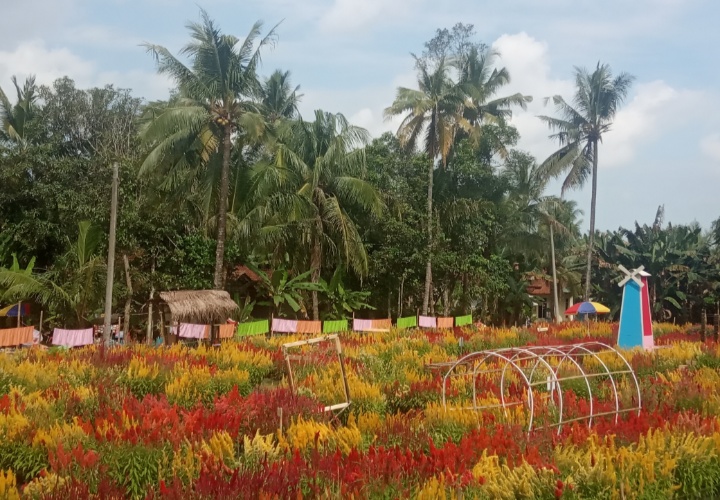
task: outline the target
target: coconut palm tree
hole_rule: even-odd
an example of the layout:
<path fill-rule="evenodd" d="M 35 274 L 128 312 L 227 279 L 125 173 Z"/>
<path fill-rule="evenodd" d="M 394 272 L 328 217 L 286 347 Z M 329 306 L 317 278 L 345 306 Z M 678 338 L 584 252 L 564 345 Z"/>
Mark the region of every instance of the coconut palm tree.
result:
<path fill-rule="evenodd" d="M 17 97 L 17 102 L 13 106 L 4 91 L 0 87 L 0 140 L 6 141 L 17 144 L 23 149 L 27 146 L 28 126 L 27 126 L 35 111 L 35 103 L 38 97 L 35 81 L 35 76 L 31 76 L 27 77 L 22 88 L 18 83 L 17 79 L 14 75 L 11 80 L 15 88 Z"/>
<path fill-rule="evenodd" d="M 297 107 L 302 95 L 298 93 L 300 89 L 300 85 L 293 87 L 291 83 L 289 70 L 284 72 L 276 70 L 269 78 L 265 79 L 260 90 L 260 100 L 267 118 L 270 123 L 274 123 L 280 119 L 286 119 L 295 118 L 299 115 Z"/>
<path fill-rule="evenodd" d="M 459 83 L 468 101 L 463 110 L 463 116 L 473 127 L 474 134 L 476 138 L 483 130 L 482 126 L 489 123 L 498 123 L 512 116 L 512 106 L 518 106 L 522 109 L 526 109 L 528 103 L 532 101 L 532 97 L 518 93 L 503 97 L 497 97 L 497 93 L 505 86 L 510 83 L 510 75 L 506 68 L 498 68 L 494 65 L 499 56 L 498 52 L 490 49 L 474 46 L 455 63 L 459 73 Z M 504 156 L 508 154 L 501 143 L 499 153 Z"/>
<path fill-rule="evenodd" d="M 560 117 L 539 116 L 555 133 L 550 138 L 558 141 L 560 148 L 549 156 L 542 164 L 542 168 L 552 177 L 567 173 L 562 187 L 563 194 L 567 189 L 583 186 L 590 176 L 592 181 L 589 236 L 588 240 L 585 291 L 584 300 L 590 300 L 592 259 L 595 231 L 595 224 L 597 189 L 598 147 L 605 133 L 609 131 L 618 110 L 625 99 L 634 78 L 626 72 L 614 77 L 608 65 L 598 63 L 596 68 L 591 74 L 584 68 L 575 67 L 575 94 L 572 104 L 567 103 L 561 96 L 553 96 L 552 100 Z"/>
<path fill-rule="evenodd" d="M 462 127 L 469 131 L 471 127 L 462 115 L 465 98 L 461 88 L 450 77 L 451 66 L 443 57 L 434 68 L 430 69 L 425 61 L 416 58 L 418 73 L 418 90 L 399 87 L 393 104 L 384 110 L 386 120 L 399 115 L 405 115 L 396 134 L 402 146 L 410 150 L 423 149 L 429 158 L 427 208 L 427 225 L 428 247 L 423 305 L 423 314 L 427 314 L 432 286 L 433 208 L 433 182 L 435 165 L 439 158 L 444 167 L 447 163 L 457 130 Z"/>
<path fill-rule="evenodd" d="M 483 127 L 489 123 L 497 123 L 511 115 L 511 106 L 518 105 L 524 108 L 531 98 L 520 94 L 497 98 L 496 94 L 502 87 L 510 82 L 509 74 L 505 68 L 499 69 L 492 67 L 498 53 L 474 45 L 469 51 L 449 60 L 442 56 L 431 71 L 425 59 L 416 58 L 418 73 L 418 90 L 398 88 L 395 101 L 385 111 L 386 118 L 405 115 L 397 133 L 401 145 L 409 149 L 418 149 L 422 140 L 422 148 L 429 157 L 427 213 L 428 255 L 426 263 L 425 291 L 423 301 L 423 314 L 427 314 L 432 286 L 432 258 L 433 236 L 432 226 L 433 200 L 433 181 L 435 166 L 438 159 L 445 168 L 453 146 L 460 135 L 468 135 L 478 140 L 482 133 Z M 457 82 L 452 79 L 451 73 L 454 69 L 458 74 Z M 506 153 L 502 147 L 500 153 Z"/>
<path fill-rule="evenodd" d="M 261 60 L 261 50 L 275 40 L 274 29 L 261 39 L 261 22 L 255 23 L 244 40 L 221 33 L 205 11 L 201 9 L 201 22 L 187 24 L 192 40 L 181 50 L 181 54 L 189 57 L 191 63 L 188 67 L 163 46 L 147 44 L 147 49 L 155 58 L 159 72 L 170 76 L 178 86 L 179 96 L 175 105 L 169 107 L 152 121 L 144 130 L 144 140 L 154 147 L 141 166 L 143 172 L 164 167 L 172 171 L 185 171 L 199 166 L 210 170 L 214 161 L 219 169 L 219 192 L 217 200 L 217 241 L 214 280 L 214 288 L 221 289 L 224 281 L 224 259 L 231 156 L 234 144 L 249 142 L 262 135 L 264 122 L 259 105 L 252 101 L 260 86 L 255 70 Z"/>
<path fill-rule="evenodd" d="M 554 306 L 553 314 L 557 322 L 562 315 L 558 308 L 558 276 L 556 262 L 556 237 L 564 243 L 567 239 L 574 239 L 579 233 L 577 220 L 580 213 L 573 202 L 544 194 L 550 179 L 544 170 L 536 164 L 533 157 L 524 153 L 513 151 L 509 155 L 501 174 L 511 188 L 506 203 L 508 218 L 505 237 L 509 247 L 518 253 L 537 258 L 544 264 L 548 241 L 550 248 L 550 263 L 552 271 Z"/>
<path fill-rule="evenodd" d="M 269 161 L 257 167 L 254 173 L 259 193 L 266 193 L 265 211 L 273 214 L 263 230 L 264 236 L 276 249 L 285 244 L 297 245 L 298 241 L 309 249 L 309 263 L 312 283 L 318 284 L 325 256 L 333 256 L 360 275 L 367 273 L 367 256 L 358 228 L 346 210 L 352 206 L 376 214 L 382 210 L 383 204 L 380 195 L 371 184 L 362 179 L 365 172 L 365 145 L 370 137 L 366 130 L 349 124 L 345 116 L 316 110 L 313 122 L 297 121 L 286 122 L 278 131 L 278 139 L 273 147 Z M 313 319 L 319 320 L 318 291 L 312 290 Z"/>

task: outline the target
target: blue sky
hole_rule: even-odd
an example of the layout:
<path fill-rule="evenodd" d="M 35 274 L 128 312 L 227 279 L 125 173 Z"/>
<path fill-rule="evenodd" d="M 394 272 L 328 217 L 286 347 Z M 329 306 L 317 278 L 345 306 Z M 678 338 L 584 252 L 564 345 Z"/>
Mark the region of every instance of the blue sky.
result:
<path fill-rule="evenodd" d="M 139 44 L 144 41 L 163 44 L 175 52 L 187 41 L 186 21 L 198 19 L 198 4 L 202 5 L 226 32 L 243 37 L 254 21 L 261 18 L 268 28 L 281 21 L 277 46 L 264 57 L 263 74 L 278 68 L 290 70 L 304 95 L 301 111 L 306 114 L 317 108 L 341 112 L 376 135 L 395 128 L 397 123 L 382 121 L 382 109 L 391 103 L 397 85 L 414 86 L 413 64 L 409 52 L 419 52 L 437 28 L 450 27 L 457 22 L 474 24 L 480 38 L 501 52 L 499 64 L 508 68 L 513 80 L 506 93 L 521 92 L 536 97 L 527 112 L 517 112 L 513 119 L 523 137 L 519 146 L 542 160 L 554 147 L 536 116 L 553 112 L 542 105 L 542 98 L 556 93 L 571 97 L 573 65 L 592 67 L 599 60 L 609 63 L 615 71 L 628 71 L 637 77 L 633 90 L 600 151 L 599 193 L 597 223 L 601 230 L 652 222 L 657 206 L 665 203 L 666 219 L 675 223 L 699 222 L 705 227 L 720 214 L 720 60 L 717 51 L 720 46 L 720 3 L 715 0 L 506 0 L 501 2 L 406 0 L 197 0 L 27 0 L 0 6 L 0 86 L 8 90 L 10 75 L 36 74 L 43 84 L 66 74 L 83 86 L 115 83 L 149 99 L 164 98 L 171 83 L 155 73 L 152 61 Z M 589 187 L 569 194 L 589 214 Z M 552 185 L 552 194 L 559 193 L 559 185 Z"/>

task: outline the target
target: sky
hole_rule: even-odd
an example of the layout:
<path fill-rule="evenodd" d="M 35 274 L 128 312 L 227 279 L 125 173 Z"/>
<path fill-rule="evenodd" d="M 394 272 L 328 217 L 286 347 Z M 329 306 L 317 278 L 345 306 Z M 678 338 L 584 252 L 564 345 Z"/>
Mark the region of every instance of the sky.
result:
<path fill-rule="evenodd" d="M 508 68 L 512 79 L 502 94 L 521 93 L 535 97 L 526 111 L 515 110 L 512 121 L 522 135 L 518 146 L 541 161 L 557 147 L 536 115 L 553 113 L 542 98 L 557 94 L 572 98 L 574 66 L 593 68 L 599 61 L 609 64 L 615 72 L 630 72 L 636 79 L 628 98 L 599 150 L 597 227 L 602 230 L 633 226 L 635 222 L 651 224 L 659 204 L 665 206 L 665 219 L 676 224 L 697 221 L 706 228 L 720 215 L 720 32 L 715 25 L 720 17 L 720 3 L 716 0 L 508 0 L 491 2 L 467 0 L 199 0 L 0 0 L 0 87 L 11 91 L 10 77 L 34 74 L 43 85 L 67 74 L 82 88 L 112 83 L 148 100 L 165 98 L 173 82 L 156 73 L 153 61 L 141 45 L 144 41 L 164 45 L 176 54 L 188 40 L 187 22 L 199 19 L 199 5 L 207 10 L 223 31 L 243 38 L 256 20 L 264 21 L 266 31 L 277 24 L 278 43 L 264 54 L 261 74 L 268 75 L 276 68 L 291 71 L 293 83 L 301 85 L 301 113 L 309 117 L 315 108 L 341 113 L 376 136 L 386 131 L 396 132 L 398 121 L 385 121 L 381 111 L 391 104 L 398 86 L 416 87 L 415 71 L 410 53 L 420 53 L 437 28 L 449 28 L 458 22 L 475 25 L 479 39 L 499 51 L 498 65 Z M 583 189 L 566 193 L 585 213 L 585 227 L 589 215 L 590 183 Z M 560 182 L 551 185 L 547 194 L 560 194 Z"/>

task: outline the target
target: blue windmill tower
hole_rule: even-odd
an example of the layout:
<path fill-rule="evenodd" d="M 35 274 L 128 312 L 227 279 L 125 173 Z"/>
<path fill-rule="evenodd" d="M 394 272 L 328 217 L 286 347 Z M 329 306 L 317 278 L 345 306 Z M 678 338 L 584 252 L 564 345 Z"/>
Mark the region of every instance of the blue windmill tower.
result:
<path fill-rule="evenodd" d="M 652 328 L 652 319 L 650 307 L 647 277 L 652 276 L 644 270 L 644 265 L 630 271 L 620 264 L 618 267 L 625 275 L 618 285 L 623 288 L 622 303 L 618 336 L 618 346 L 627 349 L 637 347 L 642 347 L 648 350 L 652 350 L 654 346 L 654 340 Z"/>

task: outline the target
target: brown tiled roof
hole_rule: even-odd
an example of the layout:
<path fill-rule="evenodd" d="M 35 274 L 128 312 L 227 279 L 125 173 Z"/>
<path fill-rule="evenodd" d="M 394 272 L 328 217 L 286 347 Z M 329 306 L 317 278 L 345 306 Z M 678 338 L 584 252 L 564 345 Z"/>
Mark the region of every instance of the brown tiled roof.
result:
<path fill-rule="evenodd" d="M 550 284 L 548 280 L 541 278 L 536 278 L 531 280 L 526 289 L 528 294 L 537 296 L 542 295 L 548 295 L 551 293 Z"/>
<path fill-rule="evenodd" d="M 238 279 L 245 276 L 253 282 L 257 282 L 260 281 L 260 277 L 253 271 L 246 266 L 240 265 L 241 266 L 236 266 L 232 273 L 233 278 Z"/>

